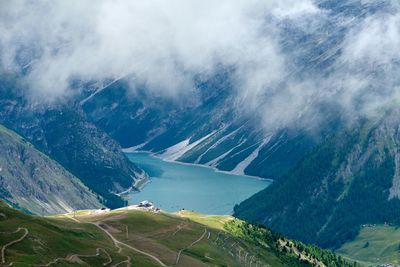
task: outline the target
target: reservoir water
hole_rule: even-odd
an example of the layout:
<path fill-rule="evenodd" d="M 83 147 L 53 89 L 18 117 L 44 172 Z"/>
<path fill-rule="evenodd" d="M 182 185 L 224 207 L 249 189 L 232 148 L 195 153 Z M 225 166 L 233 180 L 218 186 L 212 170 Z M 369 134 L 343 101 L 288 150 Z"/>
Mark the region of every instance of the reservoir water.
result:
<path fill-rule="evenodd" d="M 142 152 L 137 152 L 133 153 L 126 153 L 129 159 L 148 173 L 151 181 L 138 193 L 131 193 L 129 196 L 129 203 L 137 203 L 144 200 L 148 200 L 154 202 L 156 206 L 169 212 L 174 212 L 183 208 L 189 210 L 193 210 L 197 212 L 209 214 L 232 214 L 234 206 L 252 195 L 265 188 L 271 184 L 271 180 L 254 178 L 249 176 L 235 175 L 217 171 L 211 168 L 200 166 L 165 161 L 148 153 Z"/>

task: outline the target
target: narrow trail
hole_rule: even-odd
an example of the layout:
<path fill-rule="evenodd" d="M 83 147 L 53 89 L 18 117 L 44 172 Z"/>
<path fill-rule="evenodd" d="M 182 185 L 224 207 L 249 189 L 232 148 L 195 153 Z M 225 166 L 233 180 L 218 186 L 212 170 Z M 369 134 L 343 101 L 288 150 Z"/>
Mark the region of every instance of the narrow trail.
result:
<path fill-rule="evenodd" d="M 172 236 L 174 236 L 180 231 L 181 231 L 185 224 L 185 222 L 181 222 L 177 227 L 176 231 L 172 233 Z"/>
<path fill-rule="evenodd" d="M 124 224 L 121 225 L 125 226 L 126 239 L 129 239 L 129 229 L 128 225 Z"/>
<path fill-rule="evenodd" d="M 114 244 L 119 250 L 119 252 L 122 250 L 121 245 L 127 248 L 146 256 L 149 257 L 158 263 L 160 266 L 167 267 L 160 259 L 153 255 L 138 249 L 130 245 L 120 241 L 115 238 L 112 234 L 102 227 L 100 226 L 101 222 L 97 222 L 93 223 L 90 223 L 96 226 L 110 237 Z M 105 224 L 103 223 L 103 225 L 107 225 Z"/>
<path fill-rule="evenodd" d="M 204 232 L 200 237 L 200 238 L 193 242 L 188 246 L 180 250 L 178 253 L 175 264 L 176 266 L 179 263 L 181 255 L 183 251 L 190 248 L 203 239 L 207 233 L 207 229 L 205 227 Z"/>
<path fill-rule="evenodd" d="M 123 250 L 122 249 L 120 245 L 120 241 L 118 241 L 118 240 L 114 238 L 115 237 L 100 225 L 102 223 L 100 222 L 96 222 L 92 223 L 89 223 L 94 225 L 102 231 L 108 236 L 109 236 L 112 241 L 113 242 L 115 247 L 118 249 L 118 253 L 119 253 Z M 104 222 L 103 224 L 105 225 Z"/>
<path fill-rule="evenodd" d="M 25 232 L 21 237 L 6 244 L 2 247 L 1 252 L 1 263 L 4 264 L 6 263 L 5 252 L 7 248 L 15 244 L 20 242 L 25 239 L 28 234 L 29 234 L 29 230 L 25 228 L 19 228 L 13 233 L 17 233 L 21 231 L 22 229 Z"/>
<path fill-rule="evenodd" d="M 111 264 L 113 261 L 110 255 L 105 249 L 101 248 L 97 248 L 96 250 L 96 254 L 94 255 L 73 255 L 70 257 L 71 261 L 72 261 L 77 258 L 79 259 L 81 258 L 85 258 L 96 257 L 100 256 L 101 252 L 100 254 L 101 250 L 107 257 L 107 262 L 103 263 L 103 267 L 104 266 Z"/>
<path fill-rule="evenodd" d="M 152 259 L 157 262 L 160 266 L 167 267 L 160 259 L 153 255 L 138 249 L 130 245 L 120 241 L 115 238 L 112 234 L 102 227 L 101 228 L 101 224 L 102 224 L 106 226 L 108 225 L 103 222 L 99 221 L 100 222 L 87 222 L 90 224 L 94 225 L 99 229 L 105 233 L 112 241 L 114 245 L 118 250 L 118 254 L 119 253 L 123 250 L 122 249 L 121 245 L 129 249 L 146 256 Z M 70 216 L 66 216 L 69 218 L 79 223 L 85 223 L 80 221 L 74 217 Z"/>
<path fill-rule="evenodd" d="M 83 223 L 77 219 L 73 216 L 67 215 L 65 215 L 66 217 L 76 222 L 81 223 Z"/>
<path fill-rule="evenodd" d="M 222 232 L 218 232 L 217 237 L 214 241 L 214 242 L 216 245 L 219 239 L 220 235 Z"/>
<path fill-rule="evenodd" d="M 46 264 L 41 265 L 37 265 L 35 266 L 45 267 L 50 266 L 54 264 L 56 264 L 62 261 L 74 262 L 75 261 L 78 259 L 85 258 L 89 258 L 96 257 L 100 256 L 101 252 L 101 251 L 106 255 L 108 259 L 107 262 L 103 263 L 103 267 L 104 266 L 111 264 L 113 261 L 111 257 L 107 251 L 105 249 L 101 248 L 97 248 L 96 250 L 96 254 L 91 255 L 87 255 L 75 254 L 64 257 L 57 258 L 50 262 Z"/>
<path fill-rule="evenodd" d="M 66 258 L 57 258 L 52 261 L 46 264 L 39 265 L 35 265 L 35 266 L 40 267 L 45 267 L 50 266 L 64 260 L 66 260 Z"/>
<path fill-rule="evenodd" d="M 126 265 L 127 267 L 131 266 L 131 259 L 128 255 L 127 258 L 127 260 L 123 261 L 120 262 L 114 265 L 112 265 L 112 267 L 116 267 L 122 264 L 126 263 Z"/>

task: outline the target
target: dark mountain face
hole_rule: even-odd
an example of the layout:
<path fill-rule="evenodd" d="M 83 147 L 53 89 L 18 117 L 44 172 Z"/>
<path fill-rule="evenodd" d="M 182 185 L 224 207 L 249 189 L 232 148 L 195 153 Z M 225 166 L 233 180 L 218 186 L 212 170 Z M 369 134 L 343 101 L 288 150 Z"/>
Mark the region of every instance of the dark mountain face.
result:
<path fill-rule="evenodd" d="M 66 170 L 62 166 L 39 151 L 31 144 L 15 133 L 0 125 L 0 198 L 17 207 L 36 214 L 50 214 L 70 212 L 77 209 L 92 208 L 96 208 L 101 207 L 100 198 L 83 185 L 81 181 Z"/>
<path fill-rule="evenodd" d="M 70 172 L 81 179 L 83 183 L 104 198 L 104 204 L 111 207 L 119 207 L 125 203 L 115 194 L 131 188 L 135 189 L 136 182 L 147 177 L 144 172 L 131 163 L 121 151 L 121 147 L 105 133 L 86 120 L 85 115 L 80 108 L 72 103 L 53 104 L 49 105 L 36 104 L 31 100 L 27 100 L 20 95 L 24 88 L 18 86 L 15 79 L 11 75 L 3 77 L 1 85 L 0 110 L 0 122 L 21 134 L 31 142 L 40 150 L 50 156 L 61 164 Z"/>
<path fill-rule="evenodd" d="M 329 136 L 311 152 L 306 155 L 303 160 L 281 179 L 268 188 L 247 200 L 235 208 L 235 215 L 248 220 L 260 222 L 288 235 L 305 241 L 319 244 L 323 246 L 336 248 L 345 242 L 354 238 L 363 224 L 400 223 L 399 176 L 399 149 L 400 141 L 399 136 L 399 109 L 387 113 L 379 120 L 362 122 L 358 125 Z"/>

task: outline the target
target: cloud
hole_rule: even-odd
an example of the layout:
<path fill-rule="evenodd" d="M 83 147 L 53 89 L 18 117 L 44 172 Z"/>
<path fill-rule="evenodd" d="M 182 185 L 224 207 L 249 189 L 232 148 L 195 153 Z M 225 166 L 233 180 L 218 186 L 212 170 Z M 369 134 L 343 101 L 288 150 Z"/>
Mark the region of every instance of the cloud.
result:
<path fill-rule="evenodd" d="M 340 82 L 335 82 L 336 90 L 340 89 L 340 97 L 343 109 L 356 114 L 368 116 L 373 116 L 383 109 L 398 104 L 400 101 L 399 97 L 400 79 L 398 75 L 400 71 L 400 7 L 398 3 L 392 2 L 388 12 L 379 12 L 366 17 L 359 21 L 355 26 L 350 29 L 343 42 L 343 47 L 341 55 L 337 62 L 335 72 L 330 76 Z"/>
<path fill-rule="evenodd" d="M 71 80 L 100 81 L 119 78 L 129 75 L 139 84 L 144 84 L 150 90 L 170 98 L 193 93 L 194 77 L 199 74 L 211 76 L 219 67 L 232 67 L 238 108 L 260 114 L 266 127 L 279 127 L 294 123 L 302 118 L 309 116 L 318 121 L 318 108 L 321 103 L 329 103 L 339 106 L 344 112 L 357 116 L 369 115 L 398 98 L 398 87 L 400 30 L 399 7 L 398 1 L 386 1 L 384 8 L 382 2 L 373 0 L 346 0 L 341 5 L 349 4 L 344 13 L 328 1 L 317 1 L 325 4 L 323 9 L 313 0 L 190 0 L 105 1 L 74 0 L 64 1 L 37 0 L 5 0 L 0 2 L 0 55 L 3 68 L 23 71 L 33 93 L 51 99 L 67 96 L 72 93 Z"/>
<path fill-rule="evenodd" d="M 347 5 L 345 14 L 333 9 L 320 10 L 319 15 L 313 17 L 309 23 L 304 26 L 305 19 L 298 21 L 294 27 L 295 31 L 289 33 L 306 38 L 303 42 L 296 39 L 294 46 L 284 43 L 293 41 L 291 36 L 285 35 L 282 46 L 286 45 L 291 48 L 285 50 L 286 68 L 289 62 L 296 62 L 290 67 L 291 75 L 283 77 L 285 81 L 273 88 L 264 89 L 263 93 L 270 91 L 275 92 L 264 97 L 258 97 L 260 103 L 259 108 L 264 115 L 264 123 L 267 128 L 272 126 L 283 127 L 290 125 L 294 125 L 302 127 L 317 127 L 320 122 L 326 119 L 325 113 L 321 111 L 321 106 L 325 109 L 339 111 L 347 121 L 351 122 L 364 117 L 370 118 L 379 115 L 385 110 L 400 104 L 400 59 L 400 4 L 395 1 L 362 1 L 344 1 L 342 5 Z"/>
<path fill-rule="evenodd" d="M 98 80 L 132 74 L 151 89 L 161 90 L 168 95 L 187 90 L 193 81 L 193 74 L 212 72 L 217 65 L 235 65 L 244 76 L 252 76 L 251 71 L 257 76 L 261 71 L 269 73 L 265 83 L 282 75 L 284 68 L 283 57 L 280 53 L 274 30 L 264 21 L 269 17 L 289 18 L 316 11 L 314 6 L 310 1 L 278 0 L 268 1 L 243 0 L 235 1 L 191 1 L 173 0 L 168 2 L 159 0 L 139 1 L 126 1 L 122 0 L 110 1 L 101 0 L 95 3 L 87 0 L 55 1 L 43 0 L 39 1 L 19 0 L 13 1 L 2 1 L 0 25 L 2 60 L 7 67 L 23 66 L 32 62 L 28 78 L 34 90 L 52 96 L 62 95 L 68 92 L 71 79 Z M 263 85 L 251 84 L 257 88 Z"/>

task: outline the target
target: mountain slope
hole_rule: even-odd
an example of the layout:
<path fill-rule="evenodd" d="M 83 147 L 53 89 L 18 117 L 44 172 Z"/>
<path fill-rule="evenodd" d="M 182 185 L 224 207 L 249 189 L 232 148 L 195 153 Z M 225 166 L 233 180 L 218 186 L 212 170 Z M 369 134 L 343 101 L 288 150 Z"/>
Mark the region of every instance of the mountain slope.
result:
<path fill-rule="evenodd" d="M 201 79 L 197 82 L 196 97 L 190 97 L 183 103 L 179 100 L 165 98 L 151 94 L 143 87 L 133 94 L 128 86 L 129 79 L 117 81 L 105 88 L 83 103 L 82 107 L 92 122 L 100 128 L 107 132 L 125 148 L 134 147 L 130 149 L 151 151 L 166 159 L 192 163 L 197 163 L 215 167 L 221 170 L 270 178 L 278 178 L 297 162 L 318 140 L 313 136 L 295 127 L 268 131 L 260 125 L 260 118 L 255 118 L 251 115 L 237 110 L 231 82 L 232 74 L 227 71 L 222 71 L 212 77 Z"/>
<path fill-rule="evenodd" d="M 29 216 L 7 207 L 0 203 L 0 246 L 5 247 L 4 254 L 0 259 L 4 265 L 13 263 L 13 266 L 43 266 L 57 264 L 64 266 L 114 266 L 118 264 L 128 266 L 235 266 L 296 266 L 355 266 L 329 252 L 313 247 L 306 247 L 300 243 L 289 240 L 266 229 L 253 226 L 227 216 L 207 216 L 189 213 L 172 214 L 123 209 L 110 212 L 85 211 L 49 218 Z"/>
<path fill-rule="evenodd" d="M 76 178 L 56 162 L 37 150 L 29 143 L 13 132 L 0 125 L 0 198 L 6 200 L 16 206 L 34 213 L 39 214 L 45 213 L 50 214 L 69 212 L 75 209 L 91 208 L 100 207 L 101 205 L 97 196 L 93 193 Z"/>
<path fill-rule="evenodd" d="M 356 239 L 346 243 L 336 251 L 336 252 L 344 257 L 359 261 L 369 266 L 373 266 L 382 265 L 390 263 L 397 267 L 400 263 L 399 250 L 400 229 L 396 226 L 382 225 L 366 225 L 362 227 L 360 232 Z"/>
<path fill-rule="evenodd" d="M 282 179 L 244 202 L 235 208 L 235 213 L 238 217 L 255 222 L 260 222 L 291 237 L 307 242 L 313 242 L 325 247 L 337 248 L 345 242 L 356 237 L 361 225 L 368 224 L 391 223 L 400 225 L 399 174 L 399 156 L 400 138 L 399 127 L 400 123 L 399 108 L 386 113 L 381 119 L 373 121 L 366 121 L 326 138 L 324 142 L 307 155 L 299 164 Z"/>
<path fill-rule="evenodd" d="M 339 91 L 344 85 L 337 81 L 354 73 L 362 73 L 370 78 L 374 76 L 376 66 L 344 64 L 341 56 L 345 51 L 346 43 L 353 30 L 369 16 L 390 13 L 390 4 L 384 1 L 370 1 L 348 0 L 341 1 L 322 0 L 313 2 L 321 9 L 317 21 L 305 19 L 302 23 L 284 19 L 275 25 L 279 33 L 278 42 L 286 57 L 288 73 L 281 81 L 275 83 L 254 97 L 257 101 L 239 93 L 243 91 L 252 95 L 252 88 L 241 88 L 234 66 L 221 66 L 215 69 L 213 73 L 193 75 L 194 88 L 187 88 L 178 99 L 165 97 L 162 93 L 158 94 L 128 75 L 123 78 L 101 86 L 95 85 L 87 88 L 86 94 L 80 96 L 82 107 L 94 124 L 108 133 L 124 147 L 155 152 L 166 158 L 185 162 L 198 163 L 215 167 L 221 170 L 270 178 L 278 179 L 290 169 L 309 151 L 321 141 L 319 137 L 335 130 L 339 121 L 346 116 L 346 101 L 335 100 L 344 98 Z M 315 87 L 322 87 L 320 91 L 308 90 Z M 262 75 L 268 78 L 269 72 Z M 171 150 L 174 154 L 171 158 Z"/>
<path fill-rule="evenodd" d="M 72 102 L 65 101 L 52 103 L 44 103 L 39 100 L 29 98 L 28 90 L 20 81 L 21 77 L 15 74 L 3 73 L 0 77 L 0 123 L 22 135 L 40 150 L 54 159 L 70 172 L 81 180 L 84 184 L 102 197 L 104 204 L 110 207 L 119 207 L 124 205 L 124 201 L 115 194 L 131 189 L 135 190 L 135 184 L 147 178 L 146 174 L 127 159 L 121 151 L 121 147 L 105 133 L 92 124 L 88 122 L 82 110 Z"/>

